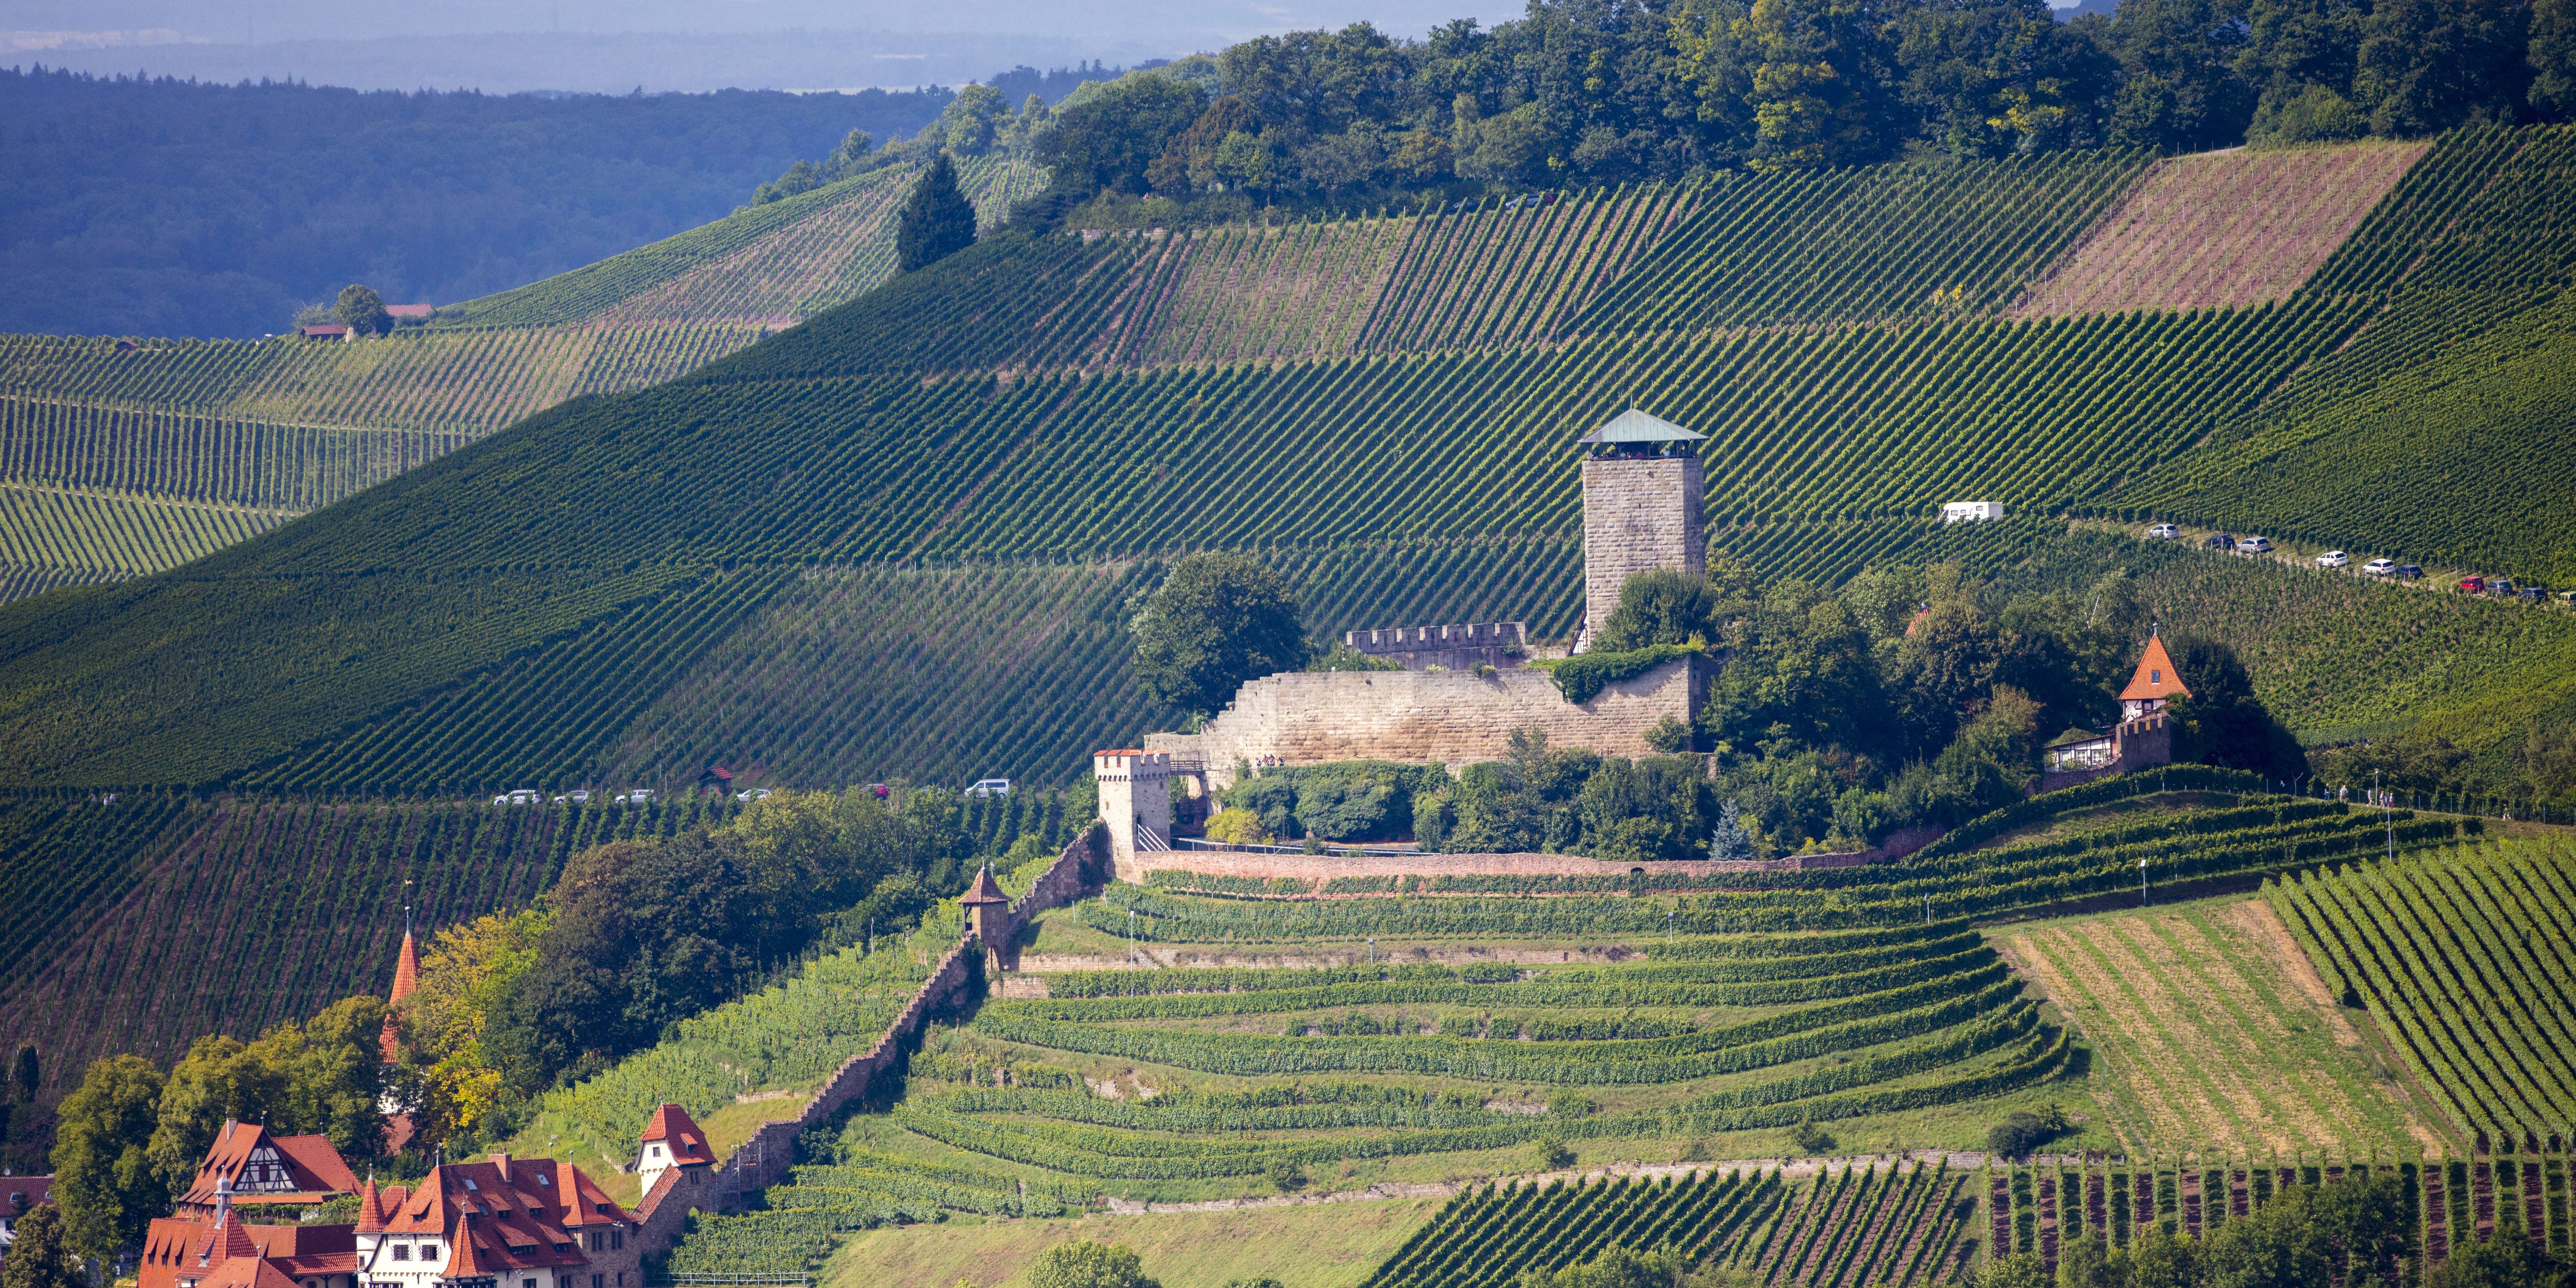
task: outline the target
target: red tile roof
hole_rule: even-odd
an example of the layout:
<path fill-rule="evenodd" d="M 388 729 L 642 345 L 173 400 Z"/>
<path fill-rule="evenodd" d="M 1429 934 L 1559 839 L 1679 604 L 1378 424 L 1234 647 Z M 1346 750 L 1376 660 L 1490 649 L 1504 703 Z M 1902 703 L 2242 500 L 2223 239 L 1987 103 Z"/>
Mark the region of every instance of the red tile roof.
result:
<path fill-rule="evenodd" d="M 359 1182 L 325 1135 L 272 1137 L 262 1125 L 227 1122 L 211 1146 L 189 1190 L 173 1204 L 178 1215 L 207 1219 L 214 1214 L 218 1181 L 229 1180 L 235 1205 L 314 1204 L 340 1193 L 355 1193 Z"/>
<path fill-rule="evenodd" d="M 990 873 L 989 865 L 980 867 L 969 889 L 960 898 L 960 904 L 969 906 L 982 904 L 1009 903 L 1008 896 L 1002 892 Z"/>
<path fill-rule="evenodd" d="M 2119 695 L 2119 700 L 2159 700 L 2177 696 L 2192 696 L 2158 638 L 2152 635 L 2129 685 Z"/>
<path fill-rule="evenodd" d="M 388 1007 L 397 1005 L 417 991 L 419 966 L 414 936 L 407 928 L 398 955 L 397 971 L 388 998 Z M 380 1032 L 380 1048 L 383 1064 L 394 1064 L 400 1060 L 400 1029 L 396 1018 L 389 1009 Z"/>
<path fill-rule="evenodd" d="M 0 1177 L 0 1215 L 15 1219 L 45 1202 L 54 1179 L 50 1175 Z"/>
<path fill-rule="evenodd" d="M 353 1227 L 345 1225 L 250 1225 L 235 1211 L 217 1225 L 180 1218 L 157 1218 L 151 1222 L 137 1274 L 137 1288 L 174 1288 L 182 1277 L 198 1280 L 201 1288 L 221 1282 L 239 1285 L 270 1284 L 261 1267 L 278 1282 L 291 1285 L 295 1279 L 310 1275 L 354 1274 L 358 1269 Z"/>
<path fill-rule="evenodd" d="M 680 1105 L 673 1103 L 661 1104 L 639 1139 L 644 1142 L 664 1142 L 670 1150 L 674 1162 L 683 1165 L 703 1163 L 711 1164 L 715 1161 L 704 1134 Z"/>
<path fill-rule="evenodd" d="M 576 1229 L 633 1220 L 575 1166 L 549 1159 L 514 1159 L 495 1154 L 490 1162 L 441 1165 L 412 1190 L 386 1190 L 385 1235 L 436 1235 L 456 1249 L 444 1277 L 506 1270 L 587 1265 Z"/>
<path fill-rule="evenodd" d="M 298 329 L 299 334 L 308 337 L 341 336 L 347 334 L 349 327 L 339 324 L 302 325 Z"/>
<path fill-rule="evenodd" d="M 434 311 L 434 306 L 427 303 L 415 304 L 388 304 L 384 306 L 387 315 L 398 318 L 429 318 Z"/>

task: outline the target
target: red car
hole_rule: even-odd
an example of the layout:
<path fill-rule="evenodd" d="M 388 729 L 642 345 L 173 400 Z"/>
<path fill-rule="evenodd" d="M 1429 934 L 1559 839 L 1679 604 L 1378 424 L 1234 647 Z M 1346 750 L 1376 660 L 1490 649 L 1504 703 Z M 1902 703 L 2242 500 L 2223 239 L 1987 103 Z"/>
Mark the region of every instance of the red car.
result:
<path fill-rule="evenodd" d="M 2457 588 L 2463 591 L 2471 593 L 2483 593 L 2486 588 L 2486 580 L 2480 576 L 2470 576 L 2463 579 L 2457 583 Z"/>

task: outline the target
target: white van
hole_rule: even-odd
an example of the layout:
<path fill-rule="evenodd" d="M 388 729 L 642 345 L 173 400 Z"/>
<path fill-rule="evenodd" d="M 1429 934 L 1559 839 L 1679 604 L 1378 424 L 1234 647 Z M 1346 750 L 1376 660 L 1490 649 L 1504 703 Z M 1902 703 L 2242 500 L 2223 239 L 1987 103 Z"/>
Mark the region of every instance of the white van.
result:
<path fill-rule="evenodd" d="M 1011 780 L 1004 778 L 989 778 L 979 780 L 967 789 L 967 794 L 982 796 L 1007 796 L 1011 790 Z"/>

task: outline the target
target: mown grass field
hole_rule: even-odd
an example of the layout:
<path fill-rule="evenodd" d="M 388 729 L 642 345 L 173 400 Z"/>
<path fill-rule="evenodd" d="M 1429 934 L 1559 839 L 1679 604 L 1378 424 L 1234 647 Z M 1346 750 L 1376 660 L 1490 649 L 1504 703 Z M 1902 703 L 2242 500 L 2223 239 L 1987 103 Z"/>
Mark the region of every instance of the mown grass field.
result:
<path fill-rule="evenodd" d="M 2094 1044 L 2094 1084 L 2126 1150 L 2205 1148 L 2243 1155 L 2326 1147 L 2357 1155 L 2459 1150 L 2439 1116 L 2418 1103 L 2366 1018 L 2341 1008 L 2268 904 L 2255 897 L 2234 897 L 2101 916 L 2010 925 L 1994 937 L 2038 988 Z"/>

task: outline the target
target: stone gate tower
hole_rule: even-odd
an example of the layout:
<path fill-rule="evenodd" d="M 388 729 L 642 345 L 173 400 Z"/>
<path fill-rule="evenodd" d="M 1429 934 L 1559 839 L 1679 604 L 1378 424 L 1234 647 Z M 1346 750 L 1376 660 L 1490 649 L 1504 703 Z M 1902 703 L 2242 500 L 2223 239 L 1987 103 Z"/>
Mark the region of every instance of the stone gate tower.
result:
<path fill-rule="evenodd" d="M 1587 451 L 1581 466 L 1584 514 L 1585 614 L 1575 651 L 1583 652 L 1617 606 L 1620 589 L 1630 575 L 1654 569 L 1674 569 L 1696 574 L 1704 571 L 1703 471 L 1690 445 L 1707 437 L 1632 407 L 1579 441 Z"/>
<path fill-rule="evenodd" d="M 1170 797 L 1171 754 L 1160 750 L 1114 749 L 1094 751 L 1094 766 L 1100 818 L 1108 824 L 1114 868 L 1119 879 L 1141 883 L 1145 868 L 1138 855 L 1168 850 L 1172 821 Z"/>

